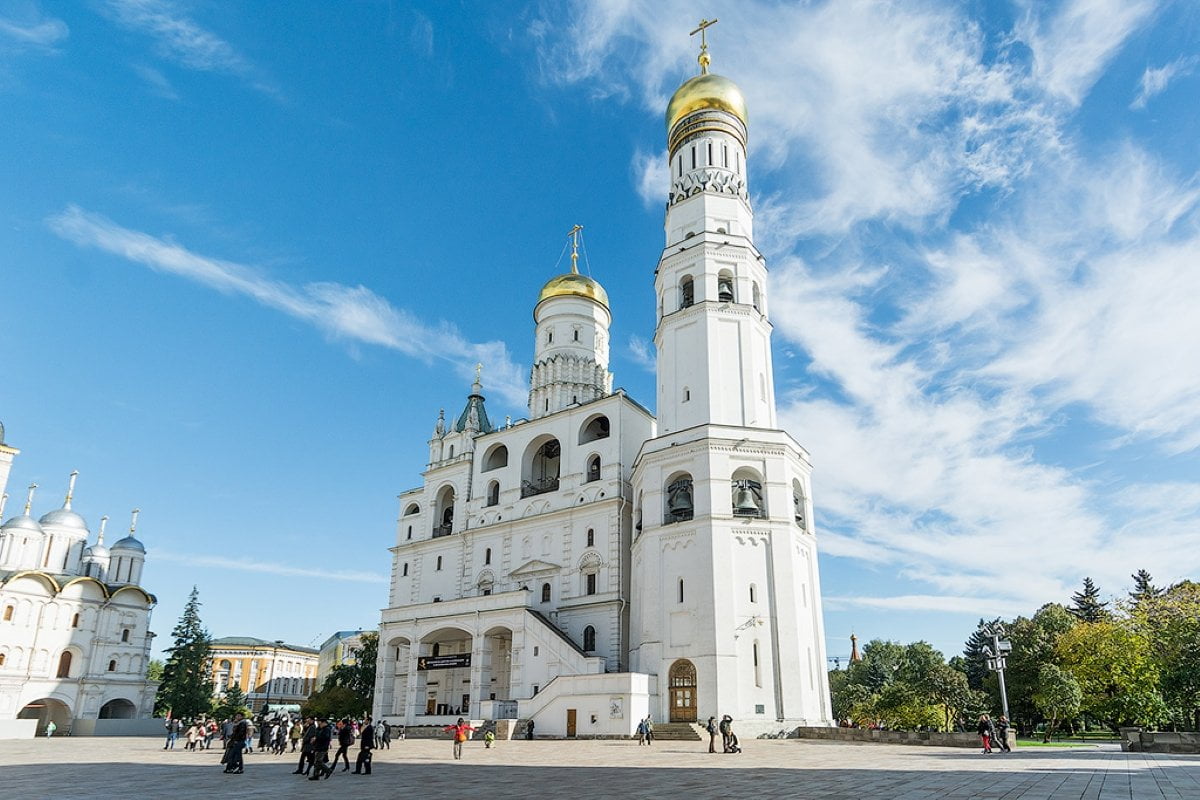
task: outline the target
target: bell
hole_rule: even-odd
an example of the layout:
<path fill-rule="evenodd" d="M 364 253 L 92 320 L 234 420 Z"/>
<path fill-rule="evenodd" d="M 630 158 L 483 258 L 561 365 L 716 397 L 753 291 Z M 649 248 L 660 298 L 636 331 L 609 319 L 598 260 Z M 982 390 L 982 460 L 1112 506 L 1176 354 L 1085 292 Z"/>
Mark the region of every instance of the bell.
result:
<path fill-rule="evenodd" d="M 673 514 L 692 511 L 693 507 L 690 490 L 685 487 L 681 487 L 670 494 L 668 508 Z"/>
<path fill-rule="evenodd" d="M 759 512 L 759 507 L 754 497 L 753 493 L 748 486 L 743 486 L 738 489 L 735 500 L 734 509 L 736 514 L 745 515 L 757 515 Z"/>

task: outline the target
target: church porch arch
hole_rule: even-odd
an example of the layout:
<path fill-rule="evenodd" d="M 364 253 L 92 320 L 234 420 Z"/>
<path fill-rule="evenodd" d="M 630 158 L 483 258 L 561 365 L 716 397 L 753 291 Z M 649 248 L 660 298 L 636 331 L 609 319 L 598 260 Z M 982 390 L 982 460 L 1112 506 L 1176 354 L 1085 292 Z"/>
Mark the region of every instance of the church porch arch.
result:
<path fill-rule="evenodd" d="M 49 722 L 53 721 L 57 729 L 56 734 L 63 735 L 69 733 L 71 721 L 73 717 L 69 705 L 62 700 L 49 697 L 42 697 L 34 700 L 24 705 L 16 717 L 20 719 L 37 719 L 37 736 L 45 735 Z"/>

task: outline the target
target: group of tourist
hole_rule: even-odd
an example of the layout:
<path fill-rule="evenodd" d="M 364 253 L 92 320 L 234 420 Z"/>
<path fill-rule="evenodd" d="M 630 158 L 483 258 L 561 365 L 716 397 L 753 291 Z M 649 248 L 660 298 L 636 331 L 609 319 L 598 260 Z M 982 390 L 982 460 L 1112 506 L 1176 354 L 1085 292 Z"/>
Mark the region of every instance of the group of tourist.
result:
<path fill-rule="evenodd" d="M 652 718 L 649 716 L 639 721 L 636 731 L 639 745 L 652 745 L 654 735 Z"/>
<path fill-rule="evenodd" d="M 382 731 L 377 743 L 376 726 L 368 715 L 360 724 L 347 718 L 332 723 L 325 717 L 314 718 L 310 717 L 297 724 L 301 729 L 301 755 L 294 774 L 305 775 L 312 781 L 330 778 L 335 771 L 339 758 L 343 763 L 342 773 L 350 770 L 348 752 L 357 739 L 359 746 L 353 774 L 371 774 L 373 752 L 379 744 L 390 748 L 390 733 L 386 724 L 381 726 Z M 328 753 L 336 740 L 337 746 L 331 762 Z"/>
<path fill-rule="evenodd" d="M 722 753 L 742 753 L 737 736 L 733 730 L 733 718 L 727 714 L 723 716 L 718 723 L 715 716 L 710 716 L 704 728 L 710 737 L 709 744 L 709 753 L 716 753 L 716 738 L 718 734 L 722 737 Z"/>
<path fill-rule="evenodd" d="M 1008 740 L 1008 732 L 1010 724 L 1006 716 L 1001 715 L 994 723 L 987 714 L 982 714 L 979 718 L 977 730 L 981 740 L 983 754 L 990 754 L 998 750 L 1004 753 L 1012 752 Z"/>

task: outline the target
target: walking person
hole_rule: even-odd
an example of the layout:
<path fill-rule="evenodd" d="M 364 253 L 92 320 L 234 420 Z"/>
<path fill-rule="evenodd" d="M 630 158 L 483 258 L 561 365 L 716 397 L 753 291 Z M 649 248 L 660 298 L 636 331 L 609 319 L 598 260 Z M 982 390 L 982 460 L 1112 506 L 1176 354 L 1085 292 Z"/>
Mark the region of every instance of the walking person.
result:
<path fill-rule="evenodd" d="M 982 745 L 982 753 L 991 755 L 992 751 L 991 740 L 994 729 L 991 720 L 987 714 L 982 714 L 979 718 L 977 729 Z"/>
<path fill-rule="evenodd" d="M 730 747 L 731 719 L 729 715 L 723 715 L 718 727 L 718 729 L 722 737 L 723 745 L 723 753 L 730 753 Z"/>
<path fill-rule="evenodd" d="M 526 730 L 526 740 L 531 741 L 534 739 L 534 722 L 531 718 L 527 723 Z"/>
<path fill-rule="evenodd" d="M 288 734 L 291 744 L 291 752 L 296 752 L 297 747 L 304 734 L 304 727 L 300 721 L 296 720 L 291 726 Z"/>
<path fill-rule="evenodd" d="M 995 723 L 995 744 L 1003 753 L 1011 753 L 1011 747 L 1008 742 L 1008 733 L 1010 726 L 1008 719 L 1005 715 L 1001 715 Z"/>
<path fill-rule="evenodd" d="M 371 774 L 371 765 L 376 739 L 376 730 L 372 722 L 372 718 L 367 716 L 363 727 L 360 732 L 360 749 L 356 761 L 354 774 Z"/>
<path fill-rule="evenodd" d="M 391 725 L 384 720 L 380 722 L 379 731 L 379 740 L 380 744 L 383 749 L 390 749 L 391 735 Z"/>
<path fill-rule="evenodd" d="M 645 718 L 639 721 L 636 731 L 639 746 L 646 744 L 646 723 Z"/>
<path fill-rule="evenodd" d="M 327 779 L 333 774 L 333 768 L 328 763 L 328 754 L 332 741 L 333 730 L 329 725 L 327 719 L 319 718 L 316 724 L 316 728 L 311 759 L 312 767 L 312 774 L 308 779 L 314 781 L 319 780 L 323 777 Z"/>
<path fill-rule="evenodd" d="M 164 724 L 167 732 L 163 750 L 174 749 L 175 743 L 181 730 L 181 723 L 177 718 L 169 717 Z"/>
<path fill-rule="evenodd" d="M 330 768 L 336 767 L 339 757 L 343 760 L 344 764 L 342 771 L 344 772 L 349 770 L 349 764 L 347 752 L 349 747 L 354 743 L 355 737 L 353 729 L 349 719 L 344 719 L 337 723 L 337 735 L 338 747 L 332 760 Z"/>
<path fill-rule="evenodd" d="M 302 734 L 301 752 L 297 768 L 293 774 L 307 775 L 311 771 L 313 755 L 317 733 L 317 727 L 313 717 L 305 718 Z"/>
<path fill-rule="evenodd" d="M 709 753 L 716 753 L 715 745 L 718 729 L 715 716 L 710 716 L 706 724 L 705 728 L 710 738 L 709 743 Z"/>
<path fill-rule="evenodd" d="M 243 754 L 249 734 L 249 725 L 241 712 L 237 712 L 234 717 L 231 733 L 226 743 L 225 754 L 221 762 L 225 764 L 224 772 L 228 774 L 242 774 L 244 770 Z"/>
<path fill-rule="evenodd" d="M 51 738 L 57 730 L 57 724 L 52 720 L 47 723 L 46 729 L 46 738 Z"/>
<path fill-rule="evenodd" d="M 469 734 L 476 729 L 459 717 L 456 724 L 444 727 L 444 731 L 452 732 L 454 743 L 453 751 L 455 760 L 460 760 L 462 756 L 462 747 L 464 742 L 469 738 Z"/>
<path fill-rule="evenodd" d="M 647 745 L 652 745 L 653 739 L 653 724 L 651 716 L 647 716 L 645 720 L 645 736 Z"/>

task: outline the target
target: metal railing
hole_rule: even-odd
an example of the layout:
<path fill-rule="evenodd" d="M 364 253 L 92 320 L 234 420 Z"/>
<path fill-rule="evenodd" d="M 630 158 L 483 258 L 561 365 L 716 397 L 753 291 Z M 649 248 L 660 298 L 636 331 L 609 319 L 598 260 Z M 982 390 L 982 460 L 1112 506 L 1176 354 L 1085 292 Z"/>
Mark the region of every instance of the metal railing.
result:
<path fill-rule="evenodd" d="M 559 487 L 559 477 L 544 478 L 532 480 L 522 480 L 521 493 L 522 498 L 530 497 L 540 494 L 557 490 Z"/>

